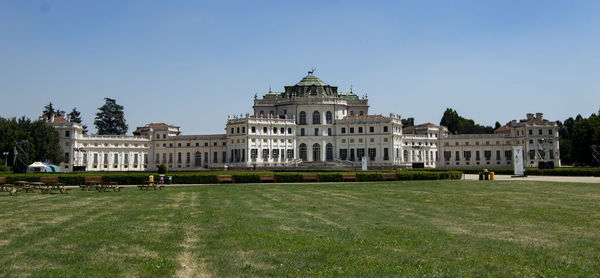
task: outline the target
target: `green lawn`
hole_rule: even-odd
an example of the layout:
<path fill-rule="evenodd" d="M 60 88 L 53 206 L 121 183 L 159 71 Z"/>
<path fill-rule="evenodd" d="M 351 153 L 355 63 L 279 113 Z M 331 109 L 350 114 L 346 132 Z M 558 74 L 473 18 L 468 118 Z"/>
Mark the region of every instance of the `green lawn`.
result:
<path fill-rule="evenodd" d="M 105 276 L 177 276 L 181 277 L 240 276 L 337 276 L 341 277 L 422 276 L 428 277 L 463 276 L 532 277 L 597 276 L 600 272 L 600 185 L 532 182 L 409 181 L 330 184 L 212 185 L 168 188 L 162 191 L 141 192 L 136 189 L 104 193 L 75 191 L 67 195 L 56 194 L 22 193 L 15 197 L 0 192 L 0 276 Z"/>

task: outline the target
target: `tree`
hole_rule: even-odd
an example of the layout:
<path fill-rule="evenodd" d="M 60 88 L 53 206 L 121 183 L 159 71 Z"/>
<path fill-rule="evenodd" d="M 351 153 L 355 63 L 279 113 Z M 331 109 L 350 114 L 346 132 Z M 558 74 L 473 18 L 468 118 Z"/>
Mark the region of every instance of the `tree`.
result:
<path fill-rule="evenodd" d="M 31 122 L 28 118 L 22 117 L 17 120 L 16 118 L 8 119 L 0 118 L 0 151 L 9 153 L 7 157 L 8 165 L 12 166 L 16 172 L 24 171 L 28 165 L 35 161 L 42 161 L 51 162 L 57 164 L 65 160 L 59 144 L 59 137 L 57 132 L 43 121 L 37 121 Z"/>
<path fill-rule="evenodd" d="M 55 110 L 52 103 L 50 102 L 48 105 L 44 106 L 44 109 L 42 115 L 43 118 L 50 119 L 51 117 L 56 115 L 56 111 Z"/>
<path fill-rule="evenodd" d="M 408 117 L 410 118 L 404 119 L 401 120 L 403 127 L 407 127 L 414 126 L 414 118 L 412 117 Z"/>
<path fill-rule="evenodd" d="M 71 122 L 73 122 L 81 124 L 83 128 L 83 133 L 86 134 L 87 134 L 87 127 L 88 126 L 84 125 L 83 126 L 82 121 L 79 110 L 78 112 L 76 108 L 76 106 L 69 114 Z"/>
<path fill-rule="evenodd" d="M 440 125 L 447 127 L 450 133 L 457 134 L 476 134 L 481 133 L 488 134 L 493 133 L 494 129 L 490 126 L 484 126 L 477 124 L 471 119 L 467 119 L 462 117 L 454 110 L 448 107 L 441 118 Z"/>
<path fill-rule="evenodd" d="M 496 121 L 494 129 L 495 130 L 501 127 L 501 124 L 497 121 Z"/>
<path fill-rule="evenodd" d="M 97 109 L 101 112 L 96 113 L 96 117 L 94 123 L 98 131 L 98 135 L 122 135 L 126 133 L 128 128 L 124 117 L 123 106 L 116 104 L 116 100 L 109 98 L 105 98 L 105 104 Z"/>

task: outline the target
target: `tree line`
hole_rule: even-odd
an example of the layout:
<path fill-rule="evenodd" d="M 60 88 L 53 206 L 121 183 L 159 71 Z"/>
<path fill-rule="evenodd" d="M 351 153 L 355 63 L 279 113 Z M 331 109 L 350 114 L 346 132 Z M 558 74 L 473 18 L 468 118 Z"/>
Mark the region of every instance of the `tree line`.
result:
<path fill-rule="evenodd" d="M 600 110 L 598 114 L 592 114 L 587 119 L 578 114 L 575 118 L 571 117 L 562 122 L 557 121 L 559 129 L 560 145 L 560 156 L 562 164 L 585 165 L 600 165 Z"/>
<path fill-rule="evenodd" d="M 48 162 L 56 164 L 65 161 L 65 156 L 59 143 L 59 135 L 53 128 L 45 123 L 52 118 L 64 118 L 83 125 L 84 133 L 87 133 L 87 126 L 82 124 L 81 113 L 75 108 L 69 113 L 57 108 L 51 102 L 44 107 L 39 120 L 31 120 L 25 117 L 17 118 L 4 118 L 0 117 L 0 152 L 2 165 L 7 165 L 12 167 L 14 171 L 19 172 L 26 170 L 27 166 L 36 161 Z M 95 118 L 94 125 L 96 126 L 98 135 L 124 135 L 127 131 L 128 127 L 124 117 L 123 106 L 117 104 L 115 99 L 105 98 L 105 103 L 99 108 Z"/>

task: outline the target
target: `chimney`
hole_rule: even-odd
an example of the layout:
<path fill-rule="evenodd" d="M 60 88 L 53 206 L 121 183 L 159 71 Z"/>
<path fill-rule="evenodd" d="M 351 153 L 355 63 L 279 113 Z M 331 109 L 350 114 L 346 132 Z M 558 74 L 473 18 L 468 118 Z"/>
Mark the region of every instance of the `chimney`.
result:
<path fill-rule="evenodd" d="M 540 112 L 536 113 L 536 119 L 541 120 L 543 120 L 543 113 L 538 113 Z"/>
<path fill-rule="evenodd" d="M 532 120 L 534 116 L 534 114 L 532 113 L 528 113 L 526 114 L 527 120 Z"/>

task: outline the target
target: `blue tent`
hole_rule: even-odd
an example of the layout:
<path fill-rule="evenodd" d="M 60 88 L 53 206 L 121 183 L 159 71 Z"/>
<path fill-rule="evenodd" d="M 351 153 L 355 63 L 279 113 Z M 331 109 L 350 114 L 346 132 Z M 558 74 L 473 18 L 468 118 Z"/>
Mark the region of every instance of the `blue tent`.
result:
<path fill-rule="evenodd" d="M 51 164 L 43 162 L 34 162 L 34 163 L 28 166 L 28 172 L 60 172 L 60 170 L 58 166 Z"/>

